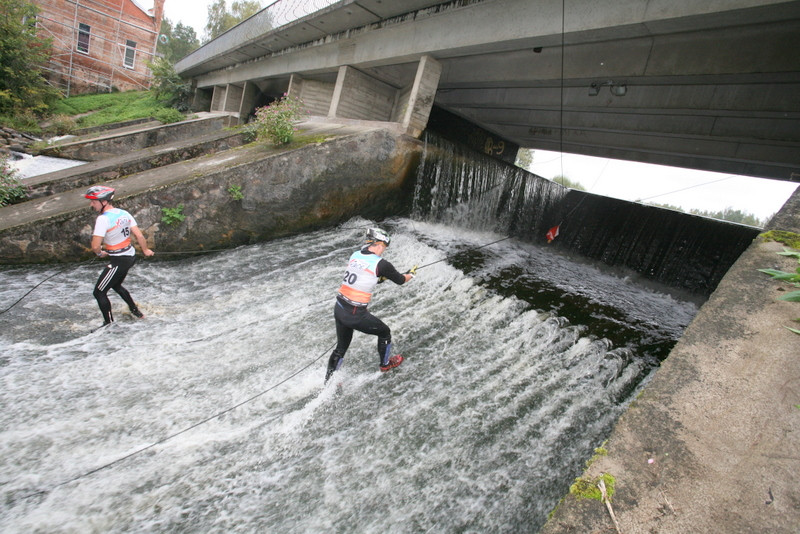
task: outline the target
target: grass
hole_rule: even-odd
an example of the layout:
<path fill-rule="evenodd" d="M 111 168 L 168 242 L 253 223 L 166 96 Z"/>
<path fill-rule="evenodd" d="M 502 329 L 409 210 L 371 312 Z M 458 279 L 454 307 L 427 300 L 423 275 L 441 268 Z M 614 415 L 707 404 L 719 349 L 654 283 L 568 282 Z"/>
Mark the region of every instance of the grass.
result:
<path fill-rule="evenodd" d="M 172 109 L 165 106 L 155 99 L 152 93 L 148 91 L 133 91 L 112 93 L 75 96 L 58 101 L 52 110 L 54 115 L 63 115 L 75 117 L 78 127 L 84 128 L 137 119 L 157 116 Z"/>

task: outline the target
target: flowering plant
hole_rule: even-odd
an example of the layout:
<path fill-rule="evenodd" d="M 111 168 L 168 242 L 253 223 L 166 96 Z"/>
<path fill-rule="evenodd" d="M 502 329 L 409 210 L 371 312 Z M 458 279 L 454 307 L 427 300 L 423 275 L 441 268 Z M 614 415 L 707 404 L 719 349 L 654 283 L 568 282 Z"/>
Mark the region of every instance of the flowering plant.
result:
<path fill-rule="evenodd" d="M 0 206 L 4 206 L 16 203 L 21 202 L 27 199 L 27 189 L 18 177 L 16 169 L 10 165 L 5 155 L 0 152 Z"/>
<path fill-rule="evenodd" d="M 258 139 L 269 139 L 276 145 L 288 144 L 293 139 L 296 124 L 304 113 L 302 100 L 285 94 L 284 96 L 268 105 L 256 110 L 256 115 L 254 129 Z"/>

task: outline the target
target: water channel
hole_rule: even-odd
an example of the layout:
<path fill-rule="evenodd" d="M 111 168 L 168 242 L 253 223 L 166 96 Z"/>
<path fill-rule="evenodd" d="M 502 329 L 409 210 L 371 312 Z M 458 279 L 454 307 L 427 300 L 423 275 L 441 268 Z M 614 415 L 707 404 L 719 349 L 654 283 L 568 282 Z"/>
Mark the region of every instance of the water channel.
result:
<path fill-rule="evenodd" d="M 469 223 L 486 215 L 457 201 L 447 210 L 415 209 L 414 215 L 380 222 L 394 237 L 385 257 L 403 270 L 419 264 L 418 276 L 407 285 L 381 284 L 371 307 L 393 330 L 395 347 L 408 361 L 390 373 L 379 373 L 373 337 L 357 335 L 335 380 L 323 387 L 326 360 L 336 340 L 331 306 L 347 258 L 375 222 L 356 218 L 336 227 L 275 241 L 191 257 L 176 255 L 139 261 L 125 283 L 147 317 L 135 321 L 115 294 L 111 296 L 117 323 L 93 332 L 102 320 L 91 294 L 100 261 L 72 265 L 3 267 L 0 274 L 0 360 L 0 493 L 0 530 L 7 532 L 536 532 L 632 399 L 647 381 L 697 311 L 697 303 L 639 282 L 635 276 L 565 257 L 550 248 L 510 238 L 501 226 Z M 435 196 L 440 184 L 425 189 Z"/>

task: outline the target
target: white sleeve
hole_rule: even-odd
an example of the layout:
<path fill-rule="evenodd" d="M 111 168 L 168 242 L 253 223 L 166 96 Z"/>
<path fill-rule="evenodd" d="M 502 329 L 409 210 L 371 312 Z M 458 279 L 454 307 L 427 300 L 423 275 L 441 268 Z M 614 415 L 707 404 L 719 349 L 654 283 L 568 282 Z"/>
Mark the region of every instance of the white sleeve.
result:
<path fill-rule="evenodd" d="M 101 215 L 97 217 L 93 233 L 93 236 L 105 237 L 106 233 L 108 229 L 108 222 L 109 222 L 107 217 Z"/>

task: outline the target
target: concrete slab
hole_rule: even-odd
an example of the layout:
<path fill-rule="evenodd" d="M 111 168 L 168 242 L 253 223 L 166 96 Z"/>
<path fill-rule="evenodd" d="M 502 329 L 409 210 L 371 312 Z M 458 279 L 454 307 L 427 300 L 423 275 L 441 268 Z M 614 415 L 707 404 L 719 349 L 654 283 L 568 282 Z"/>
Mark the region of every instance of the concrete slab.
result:
<path fill-rule="evenodd" d="M 606 472 L 617 479 L 612 507 L 619 526 L 615 527 L 606 505 L 598 501 L 567 495 L 541 533 L 548 534 L 601 532 L 644 533 L 797 533 L 800 526 L 800 336 L 783 327 L 799 328 L 800 304 L 775 300 L 792 287 L 757 271 L 768 267 L 792 272 L 798 267 L 796 259 L 778 255 L 784 246 L 758 238 L 727 273 L 647 387 L 619 421 L 605 447 L 608 454 L 597 458 L 584 475 L 593 480 Z M 776 229 L 800 233 L 800 190 L 793 195 L 772 223 Z"/>
<path fill-rule="evenodd" d="M 214 131 L 222 130 L 229 122 L 228 114 L 205 114 L 196 118 L 166 125 L 159 123 L 155 125 L 148 123 L 107 131 L 94 135 L 66 139 L 47 146 L 37 152 L 42 155 L 61 157 L 86 161 L 96 161 L 117 156 L 124 153 L 178 141 Z"/>
<path fill-rule="evenodd" d="M 35 199 L 102 182 L 115 179 L 131 174 L 216 152 L 244 144 L 240 130 L 223 130 L 136 151 L 121 154 L 117 156 L 40 175 L 26 179 L 25 184 L 31 191 L 28 197 Z"/>
<path fill-rule="evenodd" d="M 187 179 L 192 176 L 212 173 L 251 158 L 253 153 L 280 153 L 282 149 L 259 144 L 223 154 L 210 154 L 197 158 L 104 182 L 115 189 L 117 198 L 136 194 L 151 189 L 164 187 Z M 0 231 L 42 220 L 49 219 L 84 208 L 87 202 L 83 196 L 83 189 L 71 189 L 56 194 L 22 203 L 0 208 Z M 346 124 L 331 122 L 320 119 L 313 119 L 298 124 L 299 133 L 306 135 L 333 136 L 340 136 L 366 132 L 378 129 L 376 125 L 354 121 Z M 98 182 L 105 181 L 99 178 Z M 72 170 L 67 168 L 64 172 Z"/>

